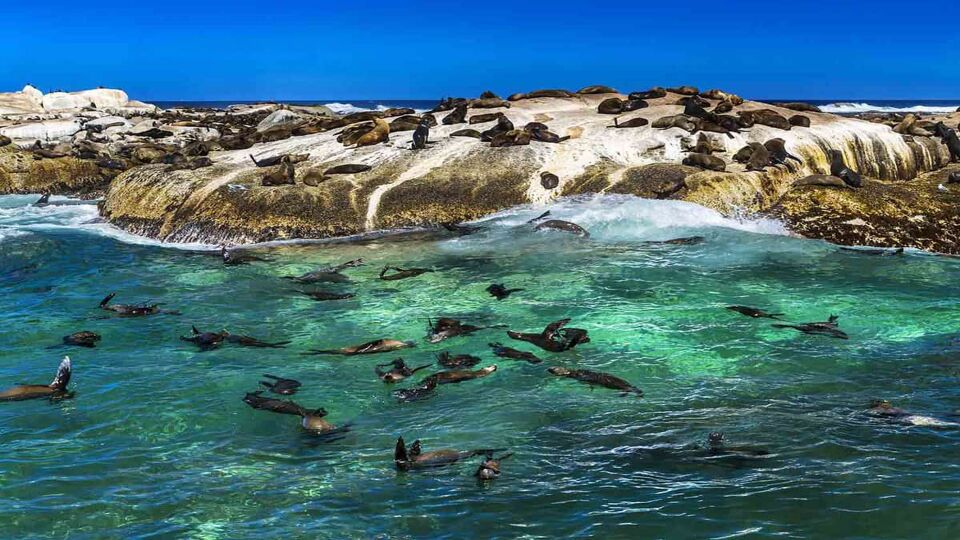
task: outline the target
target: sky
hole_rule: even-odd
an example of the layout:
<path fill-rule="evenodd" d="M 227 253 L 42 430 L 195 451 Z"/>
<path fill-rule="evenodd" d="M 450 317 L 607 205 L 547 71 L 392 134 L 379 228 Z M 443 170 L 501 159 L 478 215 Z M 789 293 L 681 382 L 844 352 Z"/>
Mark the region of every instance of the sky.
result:
<path fill-rule="evenodd" d="M 435 99 L 446 96 L 474 96 L 487 89 L 502 95 L 541 88 L 576 88 L 603 83 L 627 92 L 651 87 L 686 84 L 735 92 L 749 98 L 864 99 L 960 99 L 960 3 L 956 0 L 820 0 L 711 0 L 644 0 L 640 2 L 435 0 L 395 1 L 191 1 L 139 2 L 45 0 L 38 2 L 6 1 L 0 16 L 0 91 L 14 91 L 29 82 L 44 91 L 82 89 L 100 86 L 122 88 L 135 100 Z"/>

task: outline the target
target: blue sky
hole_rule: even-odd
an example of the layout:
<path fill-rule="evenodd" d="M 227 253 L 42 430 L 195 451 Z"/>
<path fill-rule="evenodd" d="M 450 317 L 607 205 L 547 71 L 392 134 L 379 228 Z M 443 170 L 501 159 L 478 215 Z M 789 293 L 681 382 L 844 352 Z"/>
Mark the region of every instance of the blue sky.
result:
<path fill-rule="evenodd" d="M 59 88 L 73 90 L 97 86 L 120 87 L 138 99 L 316 99 L 437 98 L 449 95 L 475 95 L 488 88 L 502 94 L 548 87 L 578 88 L 590 84 L 608 84 L 627 91 L 658 85 L 690 84 L 727 89 L 752 98 L 907 98 L 960 99 L 960 3 L 955 0 L 763 1 L 644 0 L 639 2 L 531 1 L 496 2 L 482 1 L 245 1 L 87 2 L 46 0 L 39 2 L 6 1 L 0 17 L 0 90 L 17 90 L 28 81 L 47 91 Z"/>

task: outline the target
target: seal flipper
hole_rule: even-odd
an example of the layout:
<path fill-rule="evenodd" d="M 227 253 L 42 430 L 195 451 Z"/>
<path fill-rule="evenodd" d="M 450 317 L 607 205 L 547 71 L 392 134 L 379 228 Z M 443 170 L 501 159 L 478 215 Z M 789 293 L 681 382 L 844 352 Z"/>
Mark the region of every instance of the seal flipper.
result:
<path fill-rule="evenodd" d="M 525 223 L 527 224 L 532 224 L 545 218 L 551 215 L 551 211 L 548 210 L 539 216 L 530 220 Z"/>
<path fill-rule="evenodd" d="M 395 461 L 398 465 L 398 467 L 400 463 L 405 463 L 409 461 L 409 457 L 407 451 L 402 436 L 398 438 L 395 448 L 395 452 L 394 457 Z"/>
<path fill-rule="evenodd" d="M 99 307 L 102 308 L 106 308 L 110 301 L 115 297 L 116 294 L 117 293 L 113 292 L 109 294 L 100 302 Z"/>
<path fill-rule="evenodd" d="M 69 356 L 65 356 L 59 365 L 58 370 L 53 380 L 49 385 L 49 387 L 57 391 L 64 391 L 69 383 L 72 373 L 72 365 Z"/>

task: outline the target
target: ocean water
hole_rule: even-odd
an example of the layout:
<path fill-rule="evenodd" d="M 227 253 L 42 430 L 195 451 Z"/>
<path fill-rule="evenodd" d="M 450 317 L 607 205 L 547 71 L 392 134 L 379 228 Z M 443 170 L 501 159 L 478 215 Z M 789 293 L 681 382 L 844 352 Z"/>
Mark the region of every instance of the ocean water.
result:
<path fill-rule="evenodd" d="M 272 261 L 226 268 L 206 246 L 172 247 L 131 237 L 96 221 L 95 206 L 55 197 L 56 207 L 32 208 L 30 196 L 0 196 L 0 386 L 49 381 L 64 353 L 74 359 L 73 400 L 0 403 L 0 530 L 6 538 L 695 538 L 956 538 L 960 533 L 960 429 L 907 426 L 865 415 L 870 400 L 883 397 L 910 411 L 953 422 L 960 411 L 959 261 L 915 252 L 884 258 L 844 251 L 826 243 L 790 237 L 774 220 L 734 221 L 692 204 L 611 196 L 564 199 L 548 207 L 556 217 L 576 221 L 592 232 L 588 240 L 523 225 L 545 208 L 516 208 L 482 220 L 483 230 L 468 237 L 416 233 L 355 241 L 264 246 L 255 250 Z M 485 378 L 442 387 L 427 401 L 398 404 L 389 387 L 374 376 L 373 365 L 401 356 L 414 366 L 429 363 L 442 351 L 473 354 L 499 370 Z M 351 425 L 343 439 L 326 441 L 301 432 L 297 418 L 251 409 L 240 400 L 266 372 L 296 378 L 304 385 L 293 399 L 306 406 L 327 408 L 330 422 Z M 431 345 L 424 340 L 426 320 L 440 316 L 531 332 L 568 316 L 592 341 L 556 355 L 508 339 L 501 327 Z M 509 448 L 500 479 L 480 485 L 473 476 L 479 457 L 429 472 L 397 472 L 392 461 L 394 442 L 401 435 L 430 449 Z M 346 271 L 352 282 L 322 288 L 356 293 L 350 301 L 314 302 L 283 276 L 361 257 L 368 265 Z M 820 321 L 835 313 L 849 341 L 799 334 L 723 309 L 734 303 L 785 313 L 789 321 Z M 292 342 L 286 349 L 249 349 L 228 345 L 207 353 L 177 339 L 193 326 Z M 643 399 L 550 376 L 549 366 L 601 370 L 626 379 L 645 391 Z M 302 356 L 304 350 L 357 344 L 381 337 L 416 340 L 417 346 L 397 354 L 350 357 Z M 757 459 L 706 459 L 689 448 L 719 430 L 731 445 L 764 448 L 771 454 Z M 117 302 L 157 301 L 182 314 L 120 319 L 95 308 L 102 297 L 115 290 Z M 535 365 L 493 357 L 486 345 L 494 340 L 538 354 L 545 362 Z M 55 348 L 62 336 L 85 328 L 104 336 L 96 349 Z M 404 281 L 380 282 L 377 271 L 386 264 L 435 270 Z M 483 292 L 494 281 L 526 289 L 500 302 Z M 694 235 L 704 236 L 704 244 L 683 246 L 645 243 Z"/>

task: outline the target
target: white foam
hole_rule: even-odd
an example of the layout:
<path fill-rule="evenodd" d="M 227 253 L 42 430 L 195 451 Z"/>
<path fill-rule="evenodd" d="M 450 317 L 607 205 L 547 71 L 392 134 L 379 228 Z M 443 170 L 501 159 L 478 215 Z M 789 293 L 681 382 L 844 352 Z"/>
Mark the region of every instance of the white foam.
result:
<path fill-rule="evenodd" d="M 586 228 L 593 237 L 605 240 L 623 241 L 636 240 L 660 240 L 669 238 L 676 229 L 698 229 L 723 228 L 759 234 L 782 235 L 789 234 L 783 223 L 769 218 L 728 218 L 716 211 L 693 203 L 682 201 L 644 199 L 630 195 L 589 195 L 562 198 L 549 205 L 535 207 L 526 205 L 499 212 L 481 220 L 494 225 L 498 224 L 508 227 L 520 225 L 547 210 L 551 211 L 550 218 L 572 221 Z"/>
<path fill-rule="evenodd" d="M 95 201 L 80 201 L 63 197 L 50 197 L 51 205 L 40 207 L 32 205 L 40 195 L 29 196 L 0 196 L 0 242 L 31 232 L 65 230 L 81 231 L 95 235 L 110 238 L 124 243 L 165 247 L 188 250 L 210 250 L 219 249 L 217 245 L 195 243 L 173 244 L 131 234 L 111 225 L 100 218 Z"/>
<path fill-rule="evenodd" d="M 839 114 L 851 114 L 865 112 L 916 113 L 943 114 L 955 112 L 960 105 L 960 103 L 954 105 L 940 106 L 915 105 L 907 107 L 896 107 L 873 105 L 865 102 L 857 103 L 853 103 L 842 102 L 818 106 L 823 112 Z"/>
<path fill-rule="evenodd" d="M 374 108 L 365 108 L 356 106 L 350 103 L 333 102 L 322 104 L 335 113 L 342 115 L 352 114 L 360 112 L 381 111 L 385 111 L 392 108 L 381 104 L 379 104 Z M 427 109 L 414 109 L 417 114 L 422 113 L 427 111 Z"/>

